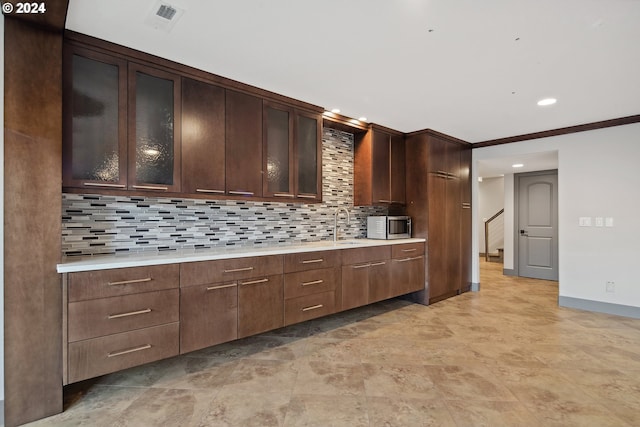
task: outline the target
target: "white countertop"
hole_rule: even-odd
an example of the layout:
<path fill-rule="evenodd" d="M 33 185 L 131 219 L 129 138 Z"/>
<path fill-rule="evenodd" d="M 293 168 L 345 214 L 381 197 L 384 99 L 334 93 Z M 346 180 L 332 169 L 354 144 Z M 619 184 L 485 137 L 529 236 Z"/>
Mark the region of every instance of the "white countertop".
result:
<path fill-rule="evenodd" d="M 369 239 L 357 239 L 341 240 L 335 243 L 331 241 L 324 241 L 294 244 L 285 244 L 269 246 L 259 248 L 251 247 L 225 247 L 195 250 L 195 249 L 153 253 L 102 255 L 79 257 L 67 257 L 57 267 L 57 273 L 66 273 L 132 267 L 224 259 L 271 255 L 342 249 L 424 242 L 424 238 L 411 238 L 409 239 L 381 240 Z"/>

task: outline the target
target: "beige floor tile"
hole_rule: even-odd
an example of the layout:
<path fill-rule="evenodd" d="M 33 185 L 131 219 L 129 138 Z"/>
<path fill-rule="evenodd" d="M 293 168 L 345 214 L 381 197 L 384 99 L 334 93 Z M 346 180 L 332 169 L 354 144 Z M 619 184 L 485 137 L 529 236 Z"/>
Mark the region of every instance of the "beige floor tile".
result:
<path fill-rule="evenodd" d="M 367 397 L 367 404 L 370 422 L 369 426 L 374 427 L 386 427 L 390 426 L 399 427 L 429 426 L 448 427 L 457 427 L 444 401 L 436 399 L 418 399 L 395 396 L 393 397 Z"/>
<path fill-rule="evenodd" d="M 417 365 L 386 365 L 364 364 L 364 382 L 366 395 L 369 397 L 396 397 L 426 399 L 433 399 L 441 397 L 432 380 L 426 367 Z"/>
<path fill-rule="evenodd" d="M 288 409 L 290 399 L 289 395 L 272 392 L 268 393 L 239 393 L 224 391 L 217 395 L 198 420 L 194 420 L 193 426 L 204 427 L 214 426 L 219 427 L 231 427 L 235 426 L 250 427 L 273 427 L 282 426 Z"/>
<path fill-rule="evenodd" d="M 298 376 L 293 392 L 296 396 L 305 394 L 314 395 L 336 396 L 349 395 L 364 396 L 365 392 L 364 385 L 364 372 L 361 364 L 346 363 L 317 360 L 312 359 L 310 360 L 301 360 L 297 361 Z"/>
<path fill-rule="evenodd" d="M 295 384 L 298 373 L 296 361 L 265 360 L 253 359 L 241 359 L 237 364 L 233 371 L 228 377 L 221 390 L 227 393 L 268 393 L 276 391 L 281 394 L 289 396 Z"/>
<path fill-rule="evenodd" d="M 468 400 L 464 401 L 447 401 L 447 404 L 456 423 L 456 427 L 538 427 L 542 425 L 522 403 L 511 401 L 487 401 Z"/>
<path fill-rule="evenodd" d="M 309 395 L 302 394 L 292 396 L 283 426 L 288 427 L 370 427 L 366 404 L 366 400 L 364 396 L 341 396 Z"/>

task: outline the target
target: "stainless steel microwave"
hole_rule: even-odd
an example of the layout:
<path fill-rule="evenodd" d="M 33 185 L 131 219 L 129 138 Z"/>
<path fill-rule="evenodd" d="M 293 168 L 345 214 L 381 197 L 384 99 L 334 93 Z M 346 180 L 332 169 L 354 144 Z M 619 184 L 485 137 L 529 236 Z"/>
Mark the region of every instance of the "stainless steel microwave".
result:
<path fill-rule="evenodd" d="M 392 239 L 411 238 L 411 218 L 408 216 L 369 216 L 367 219 L 367 238 L 374 239 Z"/>

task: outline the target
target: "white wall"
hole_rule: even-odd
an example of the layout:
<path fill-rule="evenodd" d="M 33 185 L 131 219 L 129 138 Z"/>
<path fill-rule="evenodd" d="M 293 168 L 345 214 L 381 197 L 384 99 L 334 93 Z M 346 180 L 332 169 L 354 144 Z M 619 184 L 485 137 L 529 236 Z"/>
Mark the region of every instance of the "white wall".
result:
<path fill-rule="evenodd" d="M 478 228 L 479 252 L 484 253 L 485 244 L 484 225 L 484 221 L 490 218 L 504 207 L 504 177 L 494 177 L 492 178 L 483 178 L 483 182 L 478 182 L 479 197 L 478 206 L 478 213 L 479 217 Z"/>
<path fill-rule="evenodd" d="M 558 150 L 559 210 L 559 296 L 640 307 L 640 285 L 636 265 L 640 256 L 640 198 L 638 194 L 640 186 L 640 169 L 637 164 L 640 157 L 640 123 L 509 144 L 473 149 L 474 161 L 506 156 Z M 578 227 L 578 217 L 612 217 L 615 227 Z M 505 177 L 505 201 L 513 192 L 512 179 Z M 478 194 L 477 176 L 473 176 L 473 202 L 477 204 Z M 605 281 L 615 281 L 615 293 L 606 292 Z M 474 282 L 479 282 L 479 267 L 476 259 L 474 265 Z M 477 229 L 473 234 L 474 251 L 478 250 Z M 505 256 L 507 256 L 507 241 L 511 239 L 505 235 Z M 505 258 L 505 269 L 514 267 L 508 264 Z M 513 248 L 511 248 L 511 263 L 513 263 Z M 513 228 L 505 222 L 505 229 Z M 478 223 L 474 217 L 474 226 Z"/>

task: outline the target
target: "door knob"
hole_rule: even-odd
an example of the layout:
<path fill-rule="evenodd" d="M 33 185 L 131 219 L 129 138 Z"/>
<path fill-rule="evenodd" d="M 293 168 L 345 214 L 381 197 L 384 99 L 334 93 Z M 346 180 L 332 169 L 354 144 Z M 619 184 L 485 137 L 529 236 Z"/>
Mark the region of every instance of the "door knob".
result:
<path fill-rule="evenodd" d="M 522 230 L 521 228 L 520 233 L 520 235 L 523 236 L 528 236 L 528 234 L 526 230 Z"/>

